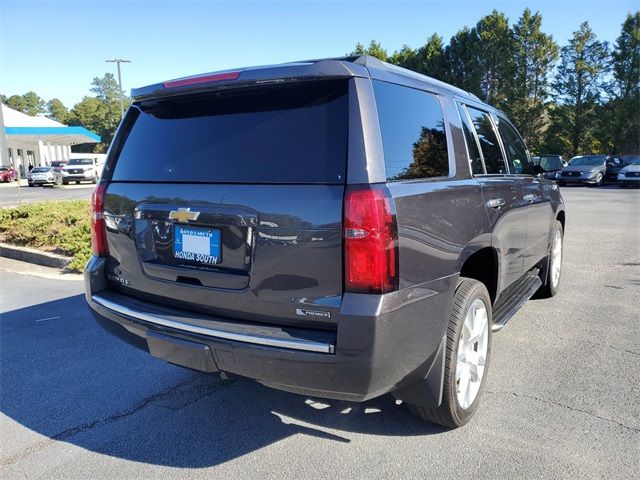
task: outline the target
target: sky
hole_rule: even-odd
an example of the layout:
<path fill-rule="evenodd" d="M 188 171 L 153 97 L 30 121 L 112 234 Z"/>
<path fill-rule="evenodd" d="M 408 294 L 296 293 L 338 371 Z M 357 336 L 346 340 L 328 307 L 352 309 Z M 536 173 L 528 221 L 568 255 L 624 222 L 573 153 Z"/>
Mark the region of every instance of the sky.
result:
<path fill-rule="evenodd" d="M 505 13 L 513 25 L 526 6 L 543 14 L 543 30 L 563 46 L 582 21 L 588 21 L 599 39 L 614 42 L 627 13 L 638 9 L 637 1 L 619 0 L 541 0 L 537 1 L 499 0 L 384 1 L 288 0 L 253 2 L 238 0 L 133 1 L 71 0 L 0 0 L 0 92 L 8 96 L 33 90 L 46 100 L 57 97 L 70 108 L 88 94 L 92 78 L 115 71 L 115 64 L 105 63 L 106 59 L 121 58 L 133 61 L 122 65 L 123 89 L 127 92 L 133 88 L 169 79 L 229 68 L 344 55 L 352 50 L 357 42 L 368 44 L 371 39 L 377 39 L 390 53 L 405 44 L 414 48 L 422 45 L 431 34 L 437 33 L 444 37 L 445 43 L 462 27 L 475 25 L 480 18 L 495 8 Z"/>

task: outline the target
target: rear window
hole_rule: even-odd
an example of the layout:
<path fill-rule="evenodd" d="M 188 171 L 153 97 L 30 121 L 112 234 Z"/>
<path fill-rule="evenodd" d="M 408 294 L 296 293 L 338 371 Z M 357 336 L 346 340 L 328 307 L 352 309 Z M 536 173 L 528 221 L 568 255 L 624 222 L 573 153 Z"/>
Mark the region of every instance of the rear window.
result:
<path fill-rule="evenodd" d="M 85 158 L 81 159 L 73 159 L 69 160 L 68 165 L 91 165 L 93 164 L 93 160 L 89 158 Z"/>
<path fill-rule="evenodd" d="M 126 130 L 124 141 L 117 153 L 111 177 L 112 181 L 201 182 L 240 183 L 344 183 L 346 166 L 348 125 L 348 82 L 344 80 L 316 82 L 256 89 L 248 89 L 187 96 L 145 102 L 130 110 L 125 120 Z"/>
<path fill-rule="evenodd" d="M 384 82 L 373 81 L 380 124 L 386 171 L 388 181 L 395 181 L 447 176 L 449 172 L 447 145 L 442 109 L 436 96 L 427 92 Z"/>

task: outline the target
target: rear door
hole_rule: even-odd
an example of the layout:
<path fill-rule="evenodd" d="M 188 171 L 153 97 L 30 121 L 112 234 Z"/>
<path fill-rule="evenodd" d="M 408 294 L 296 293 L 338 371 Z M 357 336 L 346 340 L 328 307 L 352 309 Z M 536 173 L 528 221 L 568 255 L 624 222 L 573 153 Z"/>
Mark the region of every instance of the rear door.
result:
<path fill-rule="evenodd" d="M 257 322 L 329 326 L 335 321 L 342 293 L 342 205 L 345 183 L 348 127 L 348 80 L 329 80 L 281 86 L 255 87 L 145 101 L 134 105 L 127 114 L 103 172 L 108 185 L 105 197 L 105 212 L 109 250 L 108 277 L 112 288 L 152 301 L 186 309 Z"/>
<path fill-rule="evenodd" d="M 534 174 L 533 163 L 530 159 L 525 143 L 512 125 L 502 117 L 496 115 L 495 119 L 502 140 L 510 170 L 510 174 L 521 182 L 526 211 L 526 243 L 523 255 L 523 270 L 527 271 L 533 267 L 548 254 L 550 229 L 552 225 L 551 221 L 553 217 L 550 192 L 551 183 Z"/>
<path fill-rule="evenodd" d="M 501 261 L 500 276 L 500 291 L 519 279 L 523 271 L 523 257 L 526 240 L 526 211 L 524 207 L 522 184 L 515 178 L 510 175 L 493 120 L 489 113 L 474 107 L 461 105 L 461 114 L 470 154 L 472 170 L 482 189 L 486 208 L 493 231 L 492 240 Z"/>

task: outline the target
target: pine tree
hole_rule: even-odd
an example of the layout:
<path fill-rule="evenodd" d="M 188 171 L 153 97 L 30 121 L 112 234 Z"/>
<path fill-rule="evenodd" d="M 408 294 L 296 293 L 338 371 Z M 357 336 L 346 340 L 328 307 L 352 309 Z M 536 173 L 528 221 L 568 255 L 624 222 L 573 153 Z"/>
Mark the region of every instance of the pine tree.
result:
<path fill-rule="evenodd" d="M 612 56 L 612 61 L 614 81 L 614 98 L 611 103 L 612 118 L 611 125 L 613 151 L 623 153 L 640 153 L 640 10 L 634 14 L 629 14 L 623 24 L 621 33 L 616 42 Z"/>
<path fill-rule="evenodd" d="M 606 84 L 606 76 L 609 65 L 609 50 L 607 42 L 600 42 L 585 21 L 573 35 L 568 44 L 561 49 L 560 60 L 553 86 L 555 100 L 558 105 L 552 112 L 553 128 L 550 129 L 557 138 L 547 138 L 547 143 L 564 146 L 564 151 L 553 153 L 583 154 L 601 151 L 604 147 L 597 134 L 597 109 L 601 103 Z"/>
<path fill-rule="evenodd" d="M 505 106 L 507 99 L 507 89 L 513 74 L 513 64 L 514 42 L 508 19 L 503 13 L 493 9 L 492 13 L 482 18 L 478 23 L 475 30 L 478 38 L 478 61 L 481 74 L 481 87 L 484 100 L 499 107 Z"/>
<path fill-rule="evenodd" d="M 69 116 L 69 112 L 65 105 L 59 99 L 55 98 L 48 101 L 46 105 L 47 113 L 47 117 L 57 121 L 61 123 L 67 123 Z"/>
<path fill-rule="evenodd" d="M 547 125 L 546 117 L 547 103 L 549 92 L 549 71 L 558 57 L 559 48 L 550 35 L 544 34 L 541 30 L 542 16 L 538 13 L 533 14 L 527 7 L 513 28 L 514 53 L 513 58 L 513 77 L 508 88 L 508 99 L 505 103 L 505 108 L 511 119 L 519 129 L 532 150 L 538 152 L 541 145 L 544 131 Z"/>

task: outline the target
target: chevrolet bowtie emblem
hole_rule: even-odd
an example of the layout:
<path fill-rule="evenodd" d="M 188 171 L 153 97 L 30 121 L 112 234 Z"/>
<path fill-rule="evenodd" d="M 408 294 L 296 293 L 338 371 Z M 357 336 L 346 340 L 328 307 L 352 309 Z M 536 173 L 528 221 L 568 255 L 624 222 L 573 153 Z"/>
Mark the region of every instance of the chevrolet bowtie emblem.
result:
<path fill-rule="evenodd" d="M 186 223 L 189 221 L 196 221 L 201 212 L 190 211 L 190 208 L 180 208 L 176 211 L 170 211 L 169 216 L 169 220 L 176 220 L 181 223 Z"/>

